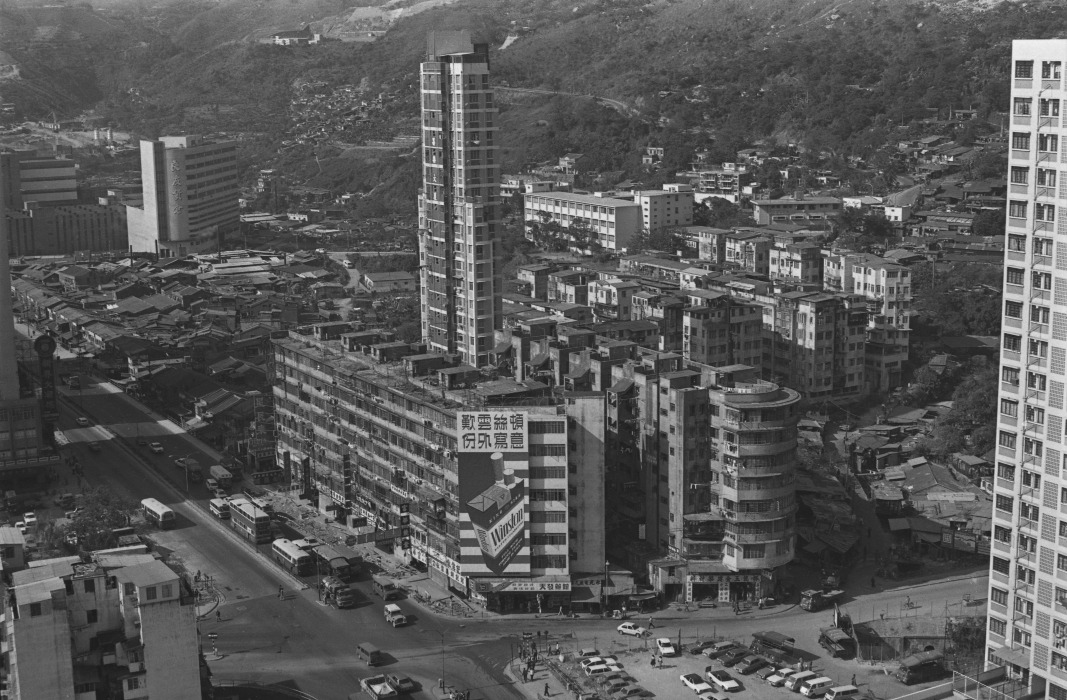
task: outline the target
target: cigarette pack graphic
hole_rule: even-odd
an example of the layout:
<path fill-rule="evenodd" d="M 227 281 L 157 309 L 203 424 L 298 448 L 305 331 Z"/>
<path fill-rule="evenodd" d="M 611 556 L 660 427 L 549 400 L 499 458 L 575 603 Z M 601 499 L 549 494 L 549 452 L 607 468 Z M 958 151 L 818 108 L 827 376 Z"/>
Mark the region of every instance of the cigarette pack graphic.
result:
<path fill-rule="evenodd" d="M 525 506 L 525 482 L 515 476 L 514 469 L 506 468 L 503 453 L 495 452 L 490 455 L 493 472 L 494 482 L 465 504 L 486 566 L 495 573 L 502 573 L 524 546 Z"/>

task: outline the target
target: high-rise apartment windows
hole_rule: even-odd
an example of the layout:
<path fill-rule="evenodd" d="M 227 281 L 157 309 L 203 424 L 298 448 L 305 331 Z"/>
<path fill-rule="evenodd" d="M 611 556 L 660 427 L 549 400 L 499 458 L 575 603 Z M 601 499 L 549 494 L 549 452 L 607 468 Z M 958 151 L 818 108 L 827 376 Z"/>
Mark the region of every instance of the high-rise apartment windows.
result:
<path fill-rule="evenodd" d="M 1038 220 L 1051 222 L 1055 220 L 1055 206 L 1051 204 L 1036 203 L 1035 208 L 1035 218 Z"/>
<path fill-rule="evenodd" d="M 998 438 L 998 444 L 1002 447 L 1012 449 L 1016 448 L 1017 438 L 1015 434 L 1008 431 L 1000 431 Z"/>
<path fill-rule="evenodd" d="M 1010 201 L 1009 204 L 1008 211 L 1009 217 L 1016 218 L 1025 218 L 1027 215 L 1027 203 L 1023 201 Z"/>
<path fill-rule="evenodd" d="M 1041 374 L 1033 372 L 1027 372 L 1027 388 L 1034 389 L 1041 391 L 1046 391 L 1046 377 Z"/>
<path fill-rule="evenodd" d="M 1059 61 L 1042 61 L 1042 78 L 1058 80 L 1061 78 L 1061 73 L 1062 63 Z"/>
<path fill-rule="evenodd" d="M 1001 414 L 1010 417 L 1018 417 L 1018 409 L 1019 405 L 1017 401 L 1006 399 L 1002 399 L 1000 405 L 1000 410 Z"/>
<path fill-rule="evenodd" d="M 1048 307 L 1037 305 L 1031 305 L 1030 316 L 1031 323 L 1047 324 L 1049 323 L 1050 315 L 1050 310 Z"/>
<path fill-rule="evenodd" d="M 1015 66 L 1014 77 L 1021 79 L 1033 79 L 1034 61 L 1016 61 Z"/>
<path fill-rule="evenodd" d="M 1024 270 L 1019 268 L 1013 268 L 1009 267 L 1006 271 L 1006 283 L 1012 285 L 1018 285 L 1020 286 L 1024 284 Z"/>
<path fill-rule="evenodd" d="M 997 556 L 992 557 L 991 566 L 992 570 L 1006 575 L 1010 573 L 1010 564 L 1008 560 Z"/>
<path fill-rule="evenodd" d="M 1025 132 L 1013 132 L 1012 137 L 1012 149 L 1019 150 L 1030 150 L 1031 137 L 1029 133 Z"/>
<path fill-rule="evenodd" d="M 990 597 L 992 602 L 1002 605 L 1006 605 L 1008 600 L 1008 591 L 993 587 L 991 589 Z"/>
<path fill-rule="evenodd" d="M 995 506 L 997 510 L 1009 513 L 1013 511 L 1014 502 L 1012 497 L 999 494 L 996 495 Z"/>
<path fill-rule="evenodd" d="M 1015 97 L 1013 101 L 1013 114 L 1020 116 L 1031 116 L 1032 99 L 1030 98 Z"/>
<path fill-rule="evenodd" d="M 1006 351 L 1015 352 L 1021 352 L 1021 335 L 1005 334 L 1003 340 L 1003 346 Z"/>
<path fill-rule="evenodd" d="M 1009 481 L 1014 481 L 1015 475 L 1015 466 L 1009 463 L 999 462 L 997 468 L 997 477 Z"/>
<path fill-rule="evenodd" d="M 1035 255 L 1052 257 L 1053 252 L 1053 243 L 1051 239 L 1043 238 L 1034 238 L 1034 249 Z"/>
<path fill-rule="evenodd" d="M 1046 117 L 1056 117 L 1060 116 L 1060 101 L 1057 99 L 1041 99 L 1039 103 L 1040 115 Z"/>
<path fill-rule="evenodd" d="M 1011 300 L 1005 300 L 1005 316 L 1011 318 L 1022 318 L 1022 309 L 1023 307 L 1022 302 Z"/>
<path fill-rule="evenodd" d="M 1054 153 L 1058 151 L 1058 135 L 1054 134 L 1039 134 L 1038 139 L 1038 150 L 1041 152 L 1050 152 Z"/>
<path fill-rule="evenodd" d="M 1008 236 L 1007 247 L 1009 251 L 1024 252 L 1026 251 L 1026 237 L 1024 236 L 1012 234 Z"/>
<path fill-rule="evenodd" d="M 1037 185 L 1043 187 L 1055 187 L 1057 182 L 1057 171 L 1053 169 L 1039 168 L 1037 171 Z"/>
<path fill-rule="evenodd" d="M 1012 166 L 1010 170 L 1010 181 L 1014 184 L 1028 184 L 1030 170 L 1028 167 Z"/>
<path fill-rule="evenodd" d="M 1020 369 L 1005 366 L 1002 369 L 1002 381 L 1011 385 L 1018 386 L 1020 382 Z"/>
<path fill-rule="evenodd" d="M 1029 348 L 1029 356 L 1037 358 L 1046 358 L 1048 353 L 1048 342 L 1034 339 L 1030 339 L 1028 344 Z"/>

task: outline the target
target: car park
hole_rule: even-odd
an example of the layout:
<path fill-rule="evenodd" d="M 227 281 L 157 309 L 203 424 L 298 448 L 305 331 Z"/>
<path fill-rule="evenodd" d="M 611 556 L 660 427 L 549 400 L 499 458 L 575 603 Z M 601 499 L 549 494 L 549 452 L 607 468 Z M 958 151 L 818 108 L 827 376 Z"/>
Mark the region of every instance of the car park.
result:
<path fill-rule="evenodd" d="M 685 686 L 696 693 L 700 693 L 713 690 L 712 688 L 698 673 L 689 673 L 680 675 L 680 679 Z"/>
<path fill-rule="evenodd" d="M 730 652 L 739 648 L 740 646 L 736 642 L 730 641 L 723 641 L 716 643 L 710 647 L 704 650 L 703 654 L 710 659 L 718 659 Z"/>
<path fill-rule="evenodd" d="M 164 449 L 160 442 L 153 442 L 148 445 L 150 451 L 155 454 L 162 454 L 164 451 Z"/>
<path fill-rule="evenodd" d="M 736 669 L 741 675 L 749 675 L 766 666 L 768 666 L 768 662 L 762 657 L 757 655 L 753 655 L 745 658 L 737 664 Z"/>
<path fill-rule="evenodd" d="M 706 674 L 708 681 L 720 690 L 727 692 L 739 690 L 740 686 L 739 682 L 733 679 L 727 671 L 719 670 L 708 670 Z"/>
<path fill-rule="evenodd" d="M 767 683 L 774 687 L 780 687 L 784 685 L 788 678 L 797 672 L 793 669 L 788 667 L 784 667 L 778 669 L 766 678 Z"/>
<path fill-rule="evenodd" d="M 645 628 L 632 623 L 627 622 L 621 624 L 617 627 L 617 631 L 621 634 L 640 637 L 646 634 Z"/>
<path fill-rule="evenodd" d="M 747 648 L 743 647 L 739 647 L 726 653 L 719 659 L 726 668 L 734 665 L 750 655 L 751 651 Z"/>
<path fill-rule="evenodd" d="M 657 652 L 663 656 L 674 656 L 676 653 L 675 647 L 669 638 L 658 638 L 656 641 Z"/>

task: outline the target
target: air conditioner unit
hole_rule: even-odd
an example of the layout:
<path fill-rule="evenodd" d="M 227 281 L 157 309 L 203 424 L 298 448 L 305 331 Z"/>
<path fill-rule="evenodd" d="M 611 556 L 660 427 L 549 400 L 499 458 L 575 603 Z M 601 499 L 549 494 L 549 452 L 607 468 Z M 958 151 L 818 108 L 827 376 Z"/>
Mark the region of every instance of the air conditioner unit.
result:
<path fill-rule="evenodd" d="M 433 425 L 433 421 L 429 419 L 424 419 L 423 424 L 424 422 L 424 426 L 428 427 L 432 427 Z"/>
<path fill-rule="evenodd" d="M 445 449 L 444 454 L 447 459 L 452 459 L 454 455 L 454 453 L 450 450 L 446 450 Z"/>
<path fill-rule="evenodd" d="M 138 673 L 144 671 L 144 666 L 143 662 L 129 662 L 129 672 L 134 673 Z"/>

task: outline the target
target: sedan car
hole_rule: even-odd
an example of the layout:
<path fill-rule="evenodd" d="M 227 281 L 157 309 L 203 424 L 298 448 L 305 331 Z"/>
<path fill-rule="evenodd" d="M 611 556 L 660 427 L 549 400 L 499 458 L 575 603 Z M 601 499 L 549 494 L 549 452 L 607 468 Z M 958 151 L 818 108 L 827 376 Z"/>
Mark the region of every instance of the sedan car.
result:
<path fill-rule="evenodd" d="M 740 645 L 735 642 L 727 641 L 716 643 L 704 650 L 703 654 L 710 659 L 718 659 L 734 650 L 738 649 Z"/>
<path fill-rule="evenodd" d="M 100 442 L 96 441 L 92 441 L 88 443 L 88 449 L 93 452 L 99 452 L 102 450 L 102 446 Z"/>
<path fill-rule="evenodd" d="M 720 661 L 725 667 L 729 667 L 739 662 L 751 653 L 749 649 L 745 647 L 739 647 L 732 650 L 720 657 Z"/>
<path fill-rule="evenodd" d="M 401 693 L 410 693 L 418 690 L 418 685 L 413 681 L 409 677 L 395 674 L 390 674 L 388 678 L 391 684 Z"/>
<path fill-rule="evenodd" d="M 592 657 L 587 657 L 582 660 L 579 665 L 582 671 L 591 666 L 598 665 L 604 663 L 603 659 L 597 655 Z"/>
<path fill-rule="evenodd" d="M 76 424 L 79 426 L 86 427 L 90 425 L 90 422 L 88 418 L 82 416 L 76 417 Z"/>
<path fill-rule="evenodd" d="M 694 673 L 688 673 L 680 676 L 682 683 L 691 690 L 692 690 L 696 693 L 709 692 L 713 690 L 711 686 L 698 674 Z"/>
<path fill-rule="evenodd" d="M 762 680 L 766 680 L 772 675 L 776 674 L 778 670 L 776 666 L 772 664 L 768 664 L 755 673 L 756 676 Z"/>
<path fill-rule="evenodd" d="M 698 694 L 698 700 L 729 700 L 729 697 L 727 695 L 717 692 L 706 692 Z"/>
<path fill-rule="evenodd" d="M 713 670 L 707 672 L 707 677 L 710 682 L 720 690 L 727 692 L 738 690 L 740 689 L 740 684 L 730 676 L 730 674 L 722 670 Z"/>
<path fill-rule="evenodd" d="M 748 675 L 754 673 L 758 670 L 768 665 L 767 660 L 757 655 L 753 655 L 744 658 L 741 662 L 737 664 L 736 669 L 741 675 Z"/>
<path fill-rule="evenodd" d="M 148 446 L 150 451 L 155 454 L 162 454 L 164 451 L 164 449 L 160 442 L 151 442 Z"/>
<path fill-rule="evenodd" d="M 609 696 L 614 700 L 621 700 L 625 698 L 643 697 L 649 694 L 643 687 L 636 685 L 629 685 L 612 692 Z"/>
<path fill-rule="evenodd" d="M 31 527 L 37 525 L 37 517 L 34 511 L 25 512 L 23 517 L 23 521 L 27 527 Z"/>
<path fill-rule="evenodd" d="M 586 658 L 590 657 L 599 656 L 599 652 L 593 648 L 582 648 L 577 653 L 577 657 L 582 658 Z M 284 515 L 288 515 L 281 513 L 275 513 L 275 518 Z M 290 515 L 287 519 L 291 522 L 293 519 Z"/>
<path fill-rule="evenodd" d="M 621 624 L 617 627 L 617 631 L 621 634 L 635 636 L 639 637 L 644 636 L 647 632 L 645 628 L 632 623 L 627 622 Z"/>
<path fill-rule="evenodd" d="M 713 640 L 700 640 L 689 646 L 689 652 L 693 654 L 700 654 L 704 652 L 704 650 L 714 646 L 716 642 Z"/>
<path fill-rule="evenodd" d="M 674 656 L 676 653 L 675 647 L 669 638 L 658 638 L 656 641 L 656 647 L 658 652 L 663 656 Z"/>
<path fill-rule="evenodd" d="M 187 465 L 187 460 L 185 457 L 182 457 L 174 459 L 174 463 L 177 468 L 181 469 L 185 469 Z"/>
<path fill-rule="evenodd" d="M 796 673 L 795 669 L 788 667 L 784 667 L 779 669 L 774 673 L 766 678 L 767 683 L 774 687 L 780 687 L 785 683 L 788 678 Z"/>

